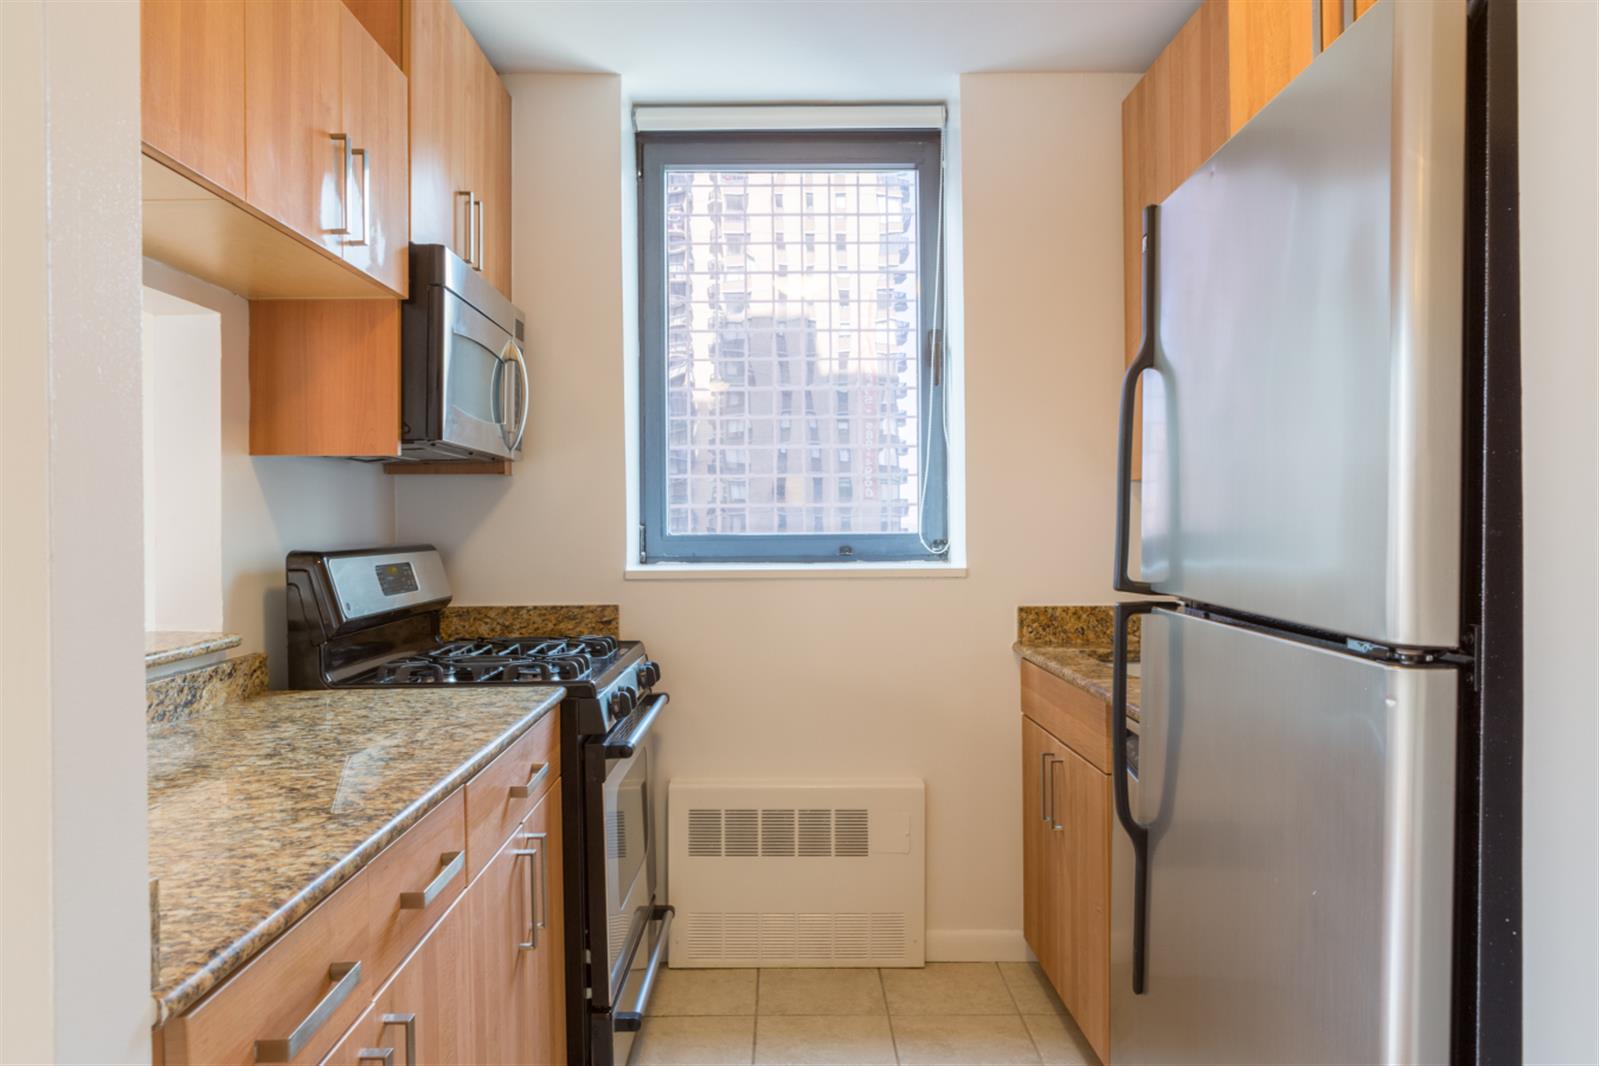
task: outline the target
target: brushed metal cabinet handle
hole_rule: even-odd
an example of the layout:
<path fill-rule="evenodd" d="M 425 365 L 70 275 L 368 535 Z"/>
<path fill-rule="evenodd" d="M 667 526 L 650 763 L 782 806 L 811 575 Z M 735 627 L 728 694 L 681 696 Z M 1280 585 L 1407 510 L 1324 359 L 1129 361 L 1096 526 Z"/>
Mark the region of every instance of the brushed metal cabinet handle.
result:
<path fill-rule="evenodd" d="M 350 222 L 349 213 L 349 193 L 352 176 L 352 159 L 353 153 L 349 133 L 339 132 L 328 135 L 330 139 L 341 144 L 343 159 L 343 178 L 340 199 L 340 226 L 328 232 L 338 235 L 348 235 Z"/>
<path fill-rule="evenodd" d="M 1052 831 L 1061 832 L 1067 827 L 1058 819 L 1055 786 L 1056 776 L 1053 769 L 1057 766 L 1063 767 L 1067 764 L 1064 759 L 1057 759 L 1050 764 L 1048 789 L 1050 796 L 1050 823 Z"/>
<path fill-rule="evenodd" d="M 297 1057 L 309 1042 L 346 1000 L 359 983 L 362 975 L 361 961 L 333 963 L 328 970 L 328 979 L 335 982 L 333 986 L 290 1034 L 287 1038 L 255 1041 L 256 1062 L 261 1063 L 288 1063 Z"/>
<path fill-rule="evenodd" d="M 509 786 L 509 797 L 514 798 L 529 798 L 535 793 L 552 770 L 554 764 L 546 762 L 538 765 L 525 784 Z"/>
<path fill-rule="evenodd" d="M 1047 822 L 1051 820 L 1048 807 L 1049 793 L 1049 771 L 1050 761 L 1053 757 L 1052 753 L 1045 752 L 1041 754 L 1040 777 L 1040 803 L 1041 821 Z"/>
<path fill-rule="evenodd" d="M 483 201 L 473 198 L 472 203 L 472 268 L 480 273 L 483 268 Z"/>
<path fill-rule="evenodd" d="M 529 882 L 529 912 L 528 935 L 526 940 L 516 942 L 519 950 L 535 950 L 538 946 L 538 932 L 546 927 L 546 917 L 539 917 L 544 910 L 543 902 L 540 898 L 540 877 L 535 875 L 534 863 L 538 862 L 540 869 L 545 872 L 543 896 L 547 899 L 547 869 L 542 860 L 541 847 L 515 849 L 510 853 L 514 856 L 529 858 L 528 874 Z M 519 835 L 523 841 L 538 841 L 542 845 L 547 837 L 547 833 L 524 833 Z"/>
<path fill-rule="evenodd" d="M 405 1066 L 417 1066 L 416 1049 L 416 1013 L 386 1013 L 381 1016 L 381 1030 L 393 1025 L 400 1025 L 404 1027 L 405 1033 Z"/>
<path fill-rule="evenodd" d="M 400 909 L 424 909 L 433 903 L 452 880 L 461 875 L 464 870 L 464 852 L 460 850 L 441 854 L 440 859 L 441 870 L 432 881 L 420 892 L 400 892 Z"/>
<path fill-rule="evenodd" d="M 467 246 L 466 253 L 463 257 L 470 266 L 476 257 L 475 231 L 473 224 L 473 203 L 475 199 L 472 190 L 456 190 L 455 197 L 466 197 Z"/>
<path fill-rule="evenodd" d="M 351 148 L 349 155 L 361 157 L 362 175 L 361 181 L 362 211 L 362 221 L 361 238 L 347 241 L 351 246 L 365 246 L 369 244 L 371 224 L 370 220 L 371 210 L 371 166 L 368 148 Z"/>
<path fill-rule="evenodd" d="M 383 1047 L 379 1048 L 363 1048 L 358 1052 L 357 1065 L 370 1062 L 381 1063 L 385 1066 L 393 1066 L 395 1048 L 391 1047 Z"/>

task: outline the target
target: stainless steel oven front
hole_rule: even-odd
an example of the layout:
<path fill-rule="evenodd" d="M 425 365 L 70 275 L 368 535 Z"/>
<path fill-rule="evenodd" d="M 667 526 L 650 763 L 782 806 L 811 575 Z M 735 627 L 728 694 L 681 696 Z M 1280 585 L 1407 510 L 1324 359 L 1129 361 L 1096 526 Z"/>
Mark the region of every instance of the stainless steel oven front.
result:
<path fill-rule="evenodd" d="M 629 1061 L 635 1036 L 642 1025 L 653 986 L 665 956 L 672 916 L 671 908 L 660 904 L 657 888 L 657 855 L 650 785 L 654 719 L 667 701 L 665 693 L 647 696 L 634 713 L 617 724 L 611 734 L 590 746 L 591 763 L 585 778 L 599 783 L 599 836 L 603 846 L 603 885 L 597 877 L 590 893 L 590 1047 L 593 1066 L 619 1066 Z"/>
<path fill-rule="evenodd" d="M 403 310 L 402 457 L 423 460 L 516 458 L 525 434 L 530 403 L 531 378 L 523 346 L 524 318 L 514 306 L 448 249 L 437 245 L 413 245 L 411 251 L 412 275 L 410 295 Z"/>

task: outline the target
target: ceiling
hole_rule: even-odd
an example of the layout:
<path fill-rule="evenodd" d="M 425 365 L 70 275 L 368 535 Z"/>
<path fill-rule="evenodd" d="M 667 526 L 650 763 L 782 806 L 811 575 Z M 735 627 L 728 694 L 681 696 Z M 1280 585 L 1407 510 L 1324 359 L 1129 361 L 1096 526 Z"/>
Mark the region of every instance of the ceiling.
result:
<path fill-rule="evenodd" d="M 456 0 L 456 6 L 495 67 L 503 73 L 538 71 L 619 73 L 629 98 L 646 101 L 919 100 L 952 96 L 959 73 L 1004 71 L 1143 71 L 1197 6 L 1199 0 Z"/>

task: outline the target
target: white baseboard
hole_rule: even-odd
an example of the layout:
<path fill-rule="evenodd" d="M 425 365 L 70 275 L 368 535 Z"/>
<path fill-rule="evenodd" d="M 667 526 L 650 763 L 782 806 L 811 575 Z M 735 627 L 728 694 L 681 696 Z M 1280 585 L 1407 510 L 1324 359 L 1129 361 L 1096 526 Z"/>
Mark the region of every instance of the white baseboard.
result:
<path fill-rule="evenodd" d="M 925 957 L 929 962 L 1004 961 L 1027 961 L 1031 957 L 1020 930 L 992 929 L 928 929 L 926 933 Z"/>

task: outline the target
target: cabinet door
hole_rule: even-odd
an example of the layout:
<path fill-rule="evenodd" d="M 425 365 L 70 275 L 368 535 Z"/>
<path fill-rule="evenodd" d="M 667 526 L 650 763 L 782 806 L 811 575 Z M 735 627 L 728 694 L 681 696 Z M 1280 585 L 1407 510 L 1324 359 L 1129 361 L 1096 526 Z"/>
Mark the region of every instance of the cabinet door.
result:
<path fill-rule="evenodd" d="M 245 91 L 244 8 L 242 0 L 214 0 L 205 4 L 188 0 L 143 0 L 141 7 L 141 95 L 142 141 L 238 198 L 245 196 Z"/>
<path fill-rule="evenodd" d="M 341 61 L 343 65 L 343 129 L 349 133 L 355 155 L 349 199 L 351 211 L 350 232 L 343 247 L 345 260 L 403 295 L 407 287 L 407 251 L 409 232 L 407 136 L 407 79 L 351 11 L 337 4 L 341 25 Z"/>
<path fill-rule="evenodd" d="M 1063 830 L 1055 830 L 1060 812 L 1051 805 L 1058 795 L 1059 764 L 1065 746 L 1027 717 L 1023 717 L 1023 732 L 1024 936 L 1057 991 L 1065 990 L 1071 956 L 1068 925 L 1063 903 L 1066 880 L 1061 869 L 1064 852 Z"/>
<path fill-rule="evenodd" d="M 1067 748 L 1056 765 L 1056 783 L 1060 820 L 1066 827 L 1060 848 L 1065 888 L 1063 903 L 1072 960 L 1066 986 L 1059 991 L 1076 1021 L 1104 1062 L 1109 1060 L 1109 925 L 1111 805 L 1109 776 Z"/>
<path fill-rule="evenodd" d="M 487 280 L 504 295 L 511 297 L 511 102 L 509 94 L 496 71 L 484 59 L 480 64 L 482 70 L 484 111 L 480 156 L 481 160 L 480 179 L 483 207 L 479 233 L 480 245 L 478 256 L 481 271 Z"/>
<path fill-rule="evenodd" d="M 309 0 L 245 0 L 245 38 L 248 60 L 245 64 L 246 197 L 253 206 L 342 257 L 351 204 L 347 180 L 349 159 L 341 102 L 341 4 Z"/>
<path fill-rule="evenodd" d="M 409 7 L 408 70 L 410 105 L 410 199 L 411 239 L 419 243 L 442 244 L 468 259 L 471 234 L 468 198 L 477 167 L 473 155 L 478 138 L 479 90 L 473 76 L 477 47 L 449 0 L 414 0 Z"/>
<path fill-rule="evenodd" d="M 476 1061 L 470 1039 L 474 1021 L 469 964 L 466 907 L 459 903 L 448 912 L 400 968 L 325 1061 L 326 1066 L 356 1066 L 367 1049 L 393 1049 L 393 1066 L 414 1066 L 418 1063 L 466 1063 Z M 408 1038 L 414 1044 L 415 1059 L 406 1055 Z"/>
<path fill-rule="evenodd" d="M 486 1064 L 544 1064 L 565 1061 L 564 1041 L 559 887 L 559 786 L 558 782 L 492 859 L 466 895 L 472 964 L 472 994 L 475 1011 L 472 1061 Z"/>

